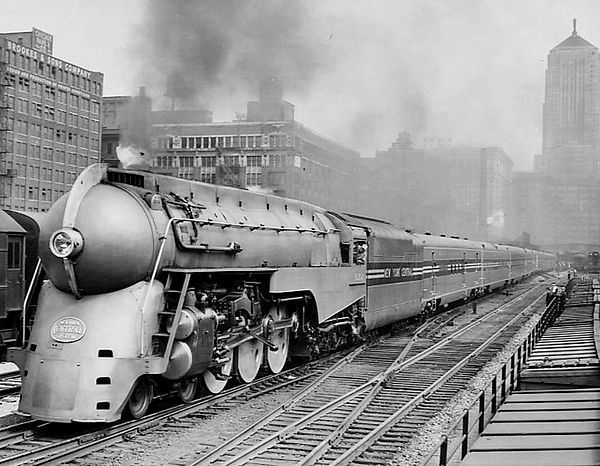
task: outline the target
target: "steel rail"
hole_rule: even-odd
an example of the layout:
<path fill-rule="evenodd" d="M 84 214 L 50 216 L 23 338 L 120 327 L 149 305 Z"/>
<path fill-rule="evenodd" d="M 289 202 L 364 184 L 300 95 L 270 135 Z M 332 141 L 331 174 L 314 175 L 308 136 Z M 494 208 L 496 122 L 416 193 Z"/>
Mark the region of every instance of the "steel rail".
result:
<path fill-rule="evenodd" d="M 27 420 L 15 424 L 11 424 L 0 428 L 0 448 L 11 445 L 34 435 L 34 428 L 40 428 L 49 424 L 42 421 L 31 420 Z"/>
<path fill-rule="evenodd" d="M 189 464 L 189 466 L 194 466 L 202 464 L 206 464 L 217 459 L 225 453 L 229 451 L 284 412 L 289 410 L 296 405 L 319 386 L 321 385 L 342 367 L 350 362 L 359 354 L 364 351 L 365 347 L 360 346 L 340 360 L 331 368 L 310 385 L 303 390 L 284 404 L 280 406 L 231 439 Z"/>
<path fill-rule="evenodd" d="M 523 293 L 491 312 L 479 317 L 456 332 L 418 354 L 404 361 L 397 362 L 397 359 L 384 371 L 366 382 L 305 416 L 278 432 L 255 444 L 224 463 L 226 466 L 243 464 L 291 435 L 302 427 L 322 418 L 327 414 L 358 397 L 369 397 L 369 393 L 378 390 L 378 386 L 385 382 L 393 373 L 409 367 L 435 352 L 440 348 L 450 343 L 459 336 L 518 302 L 539 288 L 538 284 L 537 286 Z M 203 464 L 207 464 L 211 461 L 217 459 L 216 453 L 223 453 L 231 449 L 241 442 L 236 438 L 235 445 L 221 447 L 212 453 L 188 464 L 189 466 Z M 249 433 L 254 433 L 260 426 L 256 425 L 244 432 L 246 438 Z M 273 419 L 280 411 L 276 410 L 263 419 Z M 359 402 L 356 409 L 364 409 L 363 404 Z M 419 328 L 418 333 L 422 332 L 423 328 Z M 311 451 L 310 456 L 317 455 Z M 353 411 L 349 416 L 353 416 Z M 267 423 L 263 422 L 261 426 Z"/>
<path fill-rule="evenodd" d="M 220 394 L 202 398 L 190 404 L 171 407 L 156 413 L 150 414 L 141 419 L 129 421 L 97 431 L 81 435 L 40 447 L 33 451 L 22 451 L 8 457 L 0 458 L 0 465 L 16 465 L 33 462 L 37 465 L 47 465 L 58 464 L 75 459 L 102 448 L 134 437 L 138 434 L 159 426 L 163 423 L 173 419 L 177 419 L 202 410 L 222 402 L 242 396 L 246 393 L 256 389 L 260 385 L 278 378 L 285 378 L 300 371 L 329 362 L 340 355 L 335 354 L 326 358 L 276 374 L 258 379 L 251 383 L 230 389 Z M 300 382 L 313 375 L 310 374 L 296 378 L 294 382 Z M 35 438 L 36 431 L 31 431 L 25 436 L 30 439 Z M 285 379 L 284 384 L 289 385 L 290 381 Z"/>
<path fill-rule="evenodd" d="M 521 318 L 523 314 L 536 304 L 544 295 L 540 295 L 534 302 L 530 304 L 481 344 L 477 349 L 454 365 L 446 374 L 441 377 L 435 382 L 426 388 L 423 392 L 412 399 L 401 409 L 380 424 L 370 433 L 365 436 L 351 448 L 347 450 L 344 454 L 330 464 L 330 466 L 337 466 L 347 464 L 357 458 L 388 430 L 392 426 L 408 413 L 409 410 L 428 397 L 447 381 L 454 376 L 473 359 L 485 350 L 514 323 Z M 308 463 L 298 463 L 301 464 L 310 464 Z"/>

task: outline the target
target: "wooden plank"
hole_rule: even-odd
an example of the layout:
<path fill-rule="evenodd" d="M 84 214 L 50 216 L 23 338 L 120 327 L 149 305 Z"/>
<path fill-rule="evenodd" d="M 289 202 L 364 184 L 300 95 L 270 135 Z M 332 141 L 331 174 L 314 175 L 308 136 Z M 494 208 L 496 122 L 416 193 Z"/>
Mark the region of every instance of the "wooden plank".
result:
<path fill-rule="evenodd" d="M 591 389 L 567 390 L 536 391 L 538 392 L 516 392 L 510 395 L 505 403 L 535 402 L 540 401 L 545 402 L 551 400 L 571 401 L 580 400 L 587 401 L 596 400 L 600 400 L 600 390 L 595 388 Z"/>
<path fill-rule="evenodd" d="M 600 448 L 600 433 L 578 433 L 576 434 L 541 434 L 534 437 L 518 435 L 501 435 L 489 436 L 485 435 L 476 441 L 471 451 L 499 451 L 530 450 L 533 446 L 532 444 L 535 437 L 535 448 L 541 450 L 558 450 L 581 449 L 589 449 Z"/>
<path fill-rule="evenodd" d="M 510 411 L 538 411 L 542 410 L 547 411 L 570 411 L 595 409 L 600 410 L 600 400 L 591 400 L 587 401 L 581 400 L 567 402 L 559 400 L 551 401 L 548 401 L 509 403 L 505 403 L 499 410 L 499 412 Z"/>
<path fill-rule="evenodd" d="M 556 433 L 600 433 L 600 419 L 588 421 L 574 421 L 552 422 L 543 421 L 539 422 L 525 422 L 513 423 L 493 422 L 489 424 L 485 429 L 484 435 L 512 435 L 516 434 L 523 435 L 549 434 Z"/>
<path fill-rule="evenodd" d="M 592 465 L 597 466 L 599 463 L 600 453 L 600 449 L 589 449 L 585 450 L 564 450 L 542 451 L 525 451 L 503 452 L 472 452 L 468 454 L 464 461 L 460 463 L 463 466 L 552 466 L 576 465 L 585 466 Z"/>
<path fill-rule="evenodd" d="M 543 421 L 558 421 L 581 420 L 587 420 L 592 421 L 600 418 L 600 409 L 591 409 L 593 410 L 571 411 L 504 411 L 498 412 L 494 418 L 494 422 L 520 422 Z"/>

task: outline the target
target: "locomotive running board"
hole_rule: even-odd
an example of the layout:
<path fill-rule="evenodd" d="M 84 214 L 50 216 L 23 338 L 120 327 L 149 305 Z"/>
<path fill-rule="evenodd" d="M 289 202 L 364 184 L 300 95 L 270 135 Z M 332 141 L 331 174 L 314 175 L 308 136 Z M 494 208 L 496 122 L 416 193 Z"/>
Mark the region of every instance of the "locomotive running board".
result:
<path fill-rule="evenodd" d="M 176 268 L 166 267 L 161 270 L 169 273 L 173 272 L 178 273 L 209 273 L 213 274 L 218 273 L 273 273 L 279 270 L 278 268 L 259 267 L 249 268 L 228 268 L 224 269 L 202 268 Z"/>

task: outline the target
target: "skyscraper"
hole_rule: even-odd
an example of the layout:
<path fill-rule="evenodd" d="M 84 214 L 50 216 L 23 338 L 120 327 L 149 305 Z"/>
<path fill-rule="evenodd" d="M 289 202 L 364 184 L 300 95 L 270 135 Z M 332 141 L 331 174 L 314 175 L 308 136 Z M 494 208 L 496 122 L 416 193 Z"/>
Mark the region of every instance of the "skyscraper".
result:
<path fill-rule="evenodd" d="M 597 163 L 600 146 L 600 55 L 597 47 L 578 35 L 576 28 L 576 20 L 573 20 L 573 30 L 571 35 L 560 43 L 549 52 L 547 61 L 545 99 L 543 110 L 543 164 L 548 175 L 579 176 L 583 173 L 599 173 Z"/>
<path fill-rule="evenodd" d="M 515 214 L 517 227 L 520 231 L 530 233 L 532 243 L 568 256 L 573 253 L 586 253 L 600 248 L 600 217 L 596 213 L 600 200 L 600 56 L 598 48 L 578 35 L 574 19 L 572 33 L 549 52 L 547 62 L 545 100 L 543 107 L 543 152 L 535 161 L 535 173 L 516 176 L 514 185 L 516 197 Z"/>

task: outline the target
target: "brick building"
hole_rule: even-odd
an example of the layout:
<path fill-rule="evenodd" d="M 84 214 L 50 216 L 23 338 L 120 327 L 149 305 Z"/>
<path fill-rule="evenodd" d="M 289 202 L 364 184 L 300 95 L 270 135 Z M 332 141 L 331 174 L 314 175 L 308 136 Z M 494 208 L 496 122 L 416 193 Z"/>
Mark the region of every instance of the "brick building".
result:
<path fill-rule="evenodd" d="M 80 171 L 88 165 L 99 161 L 100 151 L 100 127 L 103 75 L 67 62 L 53 56 L 53 36 L 33 28 L 32 32 L 0 33 L 0 208 L 34 211 L 45 211 L 64 193 L 69 190 Z"/>
<path fill-rule="evenodd" d="M 294 105 L 283 100 L 282 83 L 274 78 L 261 82 L 258 101 L 248 102 L 248 111 L 245 118 L 229 122 L 213 122 L 211 112 L 203 109 L 192 110 L 188 109 L 150 112 L 149 146 L 154 158 L 153 169 L 183 178 L 268 192 L 287 197 L 299 199 L 332 209 L 356 211 L 358 181 L 360 174 L 359 153 L 331 141 L 294 120 Z M 112 120 L 126 120 L 134 101 L 123 98 L 106 97 L 105 102 L 105 120 L 112 103 L 120 105 L 124 116 Z M 111 133 L 110 138 L 103 136 L 103 157 L 113 157 L 107 150 L 114 147 L 115 136 Z M 109 129 L 108 123 L 102 131 Z"/>

